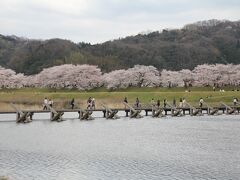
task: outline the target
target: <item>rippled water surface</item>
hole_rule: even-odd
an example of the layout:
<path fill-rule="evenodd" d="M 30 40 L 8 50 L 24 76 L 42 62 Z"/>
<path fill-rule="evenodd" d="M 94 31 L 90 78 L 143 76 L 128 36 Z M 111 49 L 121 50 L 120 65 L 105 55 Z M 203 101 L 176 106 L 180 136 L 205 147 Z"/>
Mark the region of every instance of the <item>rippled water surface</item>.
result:
<path fill-rule="evenodd" d="M 28 124 L 17 124 L 14 122 L 0 122 L 0 175 L 8 176 L 10 179 L 23 180 L 82 180 L 86 179 L 95 180 L 137 180 L 144 179 L 149 180 L 170 179 L 181 179 L 185 180 L 192 179 L 240 179 L 240 116 L 231 116 L 223 115 L 221 116 L 187 117 L 175 118 L 169 117 L 158 119 L 147 117 L 140 119 L 136 119 L 122 118 L 118 120 L 106 120 L 102 118 L 98 118 L 93 121 L 86 122 L 71 119 L 60 123 L 49 122 L 48 120 L 38 120 Z M 0 120 L 4 120 L 9 117 L 0 116 Z M 40 119 L 45 115 L 42 115 L 37 118 Z"/>

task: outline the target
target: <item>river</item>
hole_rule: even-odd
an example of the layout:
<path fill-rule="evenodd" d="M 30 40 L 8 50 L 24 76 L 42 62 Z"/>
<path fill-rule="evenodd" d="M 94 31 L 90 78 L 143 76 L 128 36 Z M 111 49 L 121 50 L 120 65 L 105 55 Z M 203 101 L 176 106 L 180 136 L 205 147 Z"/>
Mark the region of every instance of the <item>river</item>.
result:
<path fill-rule="evenodd" d="M 0 132 L 0 176 L 7 176 L 11 180 L 100 180 L 157 180 L 161 179 L 168 180 L 209 179 L 236 180 L 240 178 L 240 116 L 228 115 L 192 117 L 188 116 L 182 117 L 168 117 L 156 119 L 149 117 L 145 117 L 141 119 L 131 119 L 124 117 L 117 120 L 106 120 L 103 118 L 97 118 L 92 121 L 82 121 L 75 119 L 71 119 L 58 123 L 40 119 L 49 115 L 45 115 L 38 116 L 38 119 L 28 124 L 17 124 L 13 121 L 6 121 L 11 117 L 0 115 Z M 69 114 L 65 118 L 73 116 Z M 15 115 L 10 118 L 14 119 Z"/>

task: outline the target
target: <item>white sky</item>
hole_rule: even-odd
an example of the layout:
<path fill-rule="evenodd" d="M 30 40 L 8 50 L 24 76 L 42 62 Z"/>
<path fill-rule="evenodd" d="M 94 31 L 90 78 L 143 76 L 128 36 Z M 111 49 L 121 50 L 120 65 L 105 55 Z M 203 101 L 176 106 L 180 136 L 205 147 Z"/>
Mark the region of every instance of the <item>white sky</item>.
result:
<path fill-rule="evenodd" d="M 0 0 L 0 34 L 7 35 L 18 35 L 16 36 L 38 39 L 63 38 L 71 40 L 75 42 L 85 42 L 98 43 L 131 35 L 135 35 L 141 32 L 150 30 L 152 31 L 167 28 L 181 28 L 183 25 L 201 20 L 216 19 L 240 20 L 240 0 Z"/>

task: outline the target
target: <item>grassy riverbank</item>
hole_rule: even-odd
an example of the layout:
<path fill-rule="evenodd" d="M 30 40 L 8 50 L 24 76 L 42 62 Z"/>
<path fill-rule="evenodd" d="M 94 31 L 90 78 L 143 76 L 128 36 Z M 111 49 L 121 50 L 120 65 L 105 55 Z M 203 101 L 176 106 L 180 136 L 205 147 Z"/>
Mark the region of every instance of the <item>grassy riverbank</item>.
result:
<path fill-rule="evenodd" d="M 201 88 L 191 88 L 190 92 L 186 92 L 186 89 L 182 88 L 170 88 L 172 89 L 164 88 L 134 88 L 124 89 L 113 91 L 109 91 L 105 89 L 101 88 L 89 91 L 67 90 L 41 89 L 32 88 L 16 89 L 4 89 L 0 90 L 0 110 L 11 110 L 11 108 L 8 104 L 11 102 L 15 102 L 24 108 L 31 109 L 36 109 L 41 108 L 44 97 L 50 98 L 54 100 L 55 107 L 60 108 L 69 108 L 69 101 L 74 97 L 76 102 L 79 106 L 86 107 L 86 102 L 89 97 L 95 97 L 97 106 L 99 106 L 100 101 L 115 107 L 123 107 L 122 102 L 124 97 L 128 98 L 129 103 L 134 103 L 136 97 L 139 97 L 141 103 L 149 103 L 152 98 L 161 100 L 166 99 L 171 103 L 174 97 L 178 102 L 180 98 L 185 98 L 186 100 L 196 106 L 200 97 L 204 98 L 205 102 L 207 102 L 212 105 L 217 105 L 221 101 L 231 105 L 233 97 L 240 99 L 240 91 L 231 91 L 234 89 L 230 87 L 225 88 L 225 92 L 221 92 L 218 90 L 214 91 L 209 87 L 205 87 Z"/>

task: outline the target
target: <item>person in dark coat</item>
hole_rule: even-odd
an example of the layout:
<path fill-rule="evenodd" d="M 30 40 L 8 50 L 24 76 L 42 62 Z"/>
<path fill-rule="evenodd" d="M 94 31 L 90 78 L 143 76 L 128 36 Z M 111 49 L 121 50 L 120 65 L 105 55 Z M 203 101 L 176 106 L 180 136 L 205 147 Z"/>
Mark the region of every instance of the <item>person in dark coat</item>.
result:
<path fill-rule="evenodd" d="M 128 103 L 127 97 L 125 97 L 124 100 L 125 103 Z"/>
<path fill-rule="evenodd" d="M 75 103 L 75 99 L 73 98 L 70 103 L 71 107 L 71 109 L 74 109 Z"/>
<path fill-rule="evenodd" d="M 135 105 L 137 108 L 140 107 L 140 102 L 138 97 L 137 96 Z"/>
<path fill-rule="evenodd" d="M 166 99 L 164 99 L 163 102 L 163 107 L 166 108 L 167 102 L 166 104 Z"/>
<path fill-rule="evenodd" d="M 160 100 L 158 98 L 157 103 L 157 107 L 160 108 Z"/>
<path fill-rule="evenodd" d="M 127 104 L 128 104 L 128 102 L 127 97 L 125 97 L 123 102 Z M 126 105 L 124 104 L 125 109 L 126 109 Z"/>

